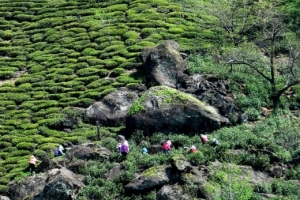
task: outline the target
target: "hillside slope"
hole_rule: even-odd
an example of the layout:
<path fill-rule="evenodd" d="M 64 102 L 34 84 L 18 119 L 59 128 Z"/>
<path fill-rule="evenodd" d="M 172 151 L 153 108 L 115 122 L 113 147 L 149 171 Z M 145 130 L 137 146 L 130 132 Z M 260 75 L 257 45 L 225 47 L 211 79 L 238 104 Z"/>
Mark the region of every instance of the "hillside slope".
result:
<path fill-rule="evenodd" d="M 64 131 L 66 117 L 79 117 L 78 109 L 86 108 L 107 94 L 122 86 L 135 88 L 146 79 L 139 55 L 144 47 L 155 46 L 165 40 L 175 40 L 180 45 L 180 51 L 189 54 L 201 54 L 209 52 L 220 36 L 205 27 L 204 17 L 195 1 L 162 0 L 15 0 L 0 0 L 0 150 L 0 194 L 7 194 L 8 184 L 13 179 L 18 180 L 29 175 L 26 170 L 30 153 L 35 153 L 39 159 L 53 157 L 53 150 L 61 143 L 81 144 L 90 141 L 94 141 L 112 150 L 115 149 L 115 136 L 123 132 L 124 127 L 101 127 L 102 140 L 98 141 L 96 126 L 82 121 L 70 131 Z M 237 156 L 236 163 L 251 165 L 261 170 L 265 170 L 273 164 L 271 156 L 262 150 L 273 152 L 283 164 L 289 163 L 299 158 L 299 142 L 291 142 L 299 140 L 298 118 L 290 115 L 289 111 L 283 111 L 253 127 L 252 124 L 222 129 L 213 133 L 211 137 L 218 137 L 224 145 L 220 154 L 209 147 L 200 147 L 201 153 L 187 156 L 189 161 L 195 165 L 204 164 L 215 159 L 228 162 L 236 149 L 243 150 L 244 154 Z M 113 163 L 120 162 L 120 158 L 116 152 L 110 160 L 102 163 L 91 161 L 88 165 L 92 172 L 85 169 L 83 173 L 88 176 L 95 174 L 96 179 L 91 179 L 89 183 L 97 188 L 108 188 L 118 194 L 123 191 L 120 185 L 128 182 L 141 170 L 169 162 L 170 159 L 157 154 L 144 160 L 139 158 L 142 138 L 148 145 L 158 144 L 163 139 L 170 136 L 176 147 L 173 154 L 183 153 L 182 148 L 187 145 L 201 145 L 198 136 L 189 137 L 178 134 L 169 136 L 158 134 L 150 138 L 137 131 L 130 142 L 134 150 L 124 165 L 128 171 L 123 173 L 114 183 L 100 180 L 105 170 L 112 168 Z M 287 194 L 281 191 L 287 186 L 276 182 L 272 192 L 269 186 L 261 187 L 268 193 L 274 193 L 287 196 L 291 193 L 296 197 L 294 190 Z M 299 163 L 295 162 L 287 179 L 299 179 Z M 90 187 L 81 193 L 81 198 L 95 193 Z M 261 117 L 257 108 L 249 108 L 254 114 L 256 119 Z M 251 105 L 241 90 L 239 95 L 243 96 L 244 104 Z M 232 90 L 247 88 L 245 84 L 241 83 Z M 252 85 L 248 89 L 262 91 Z M 148 197 L 153 196 L 154 192 L 150 191 Z M 257 151 L 251 151 L 251 147 L 255 147 Z M 259 101 L 258 105 L 267 105 Z"/>
<path fill-rule="evenodd" d="M 1 152 L 0 159 L 1 166 L 0 181 L 2 190 L 5 190 L 7 183 L 21 172 L 27 165 L 28 156 L 38 144 L 37 154 L 42 155 L 53 150 L 60 143 L 68 141 L 76 143 L 94 136 L 94 129 L 87 128 L 69 133 L 60 130 L 65 114 L 76 115 L 76 113 L 69 111 L 69 107 L 80 107 L 85 108 L 108 93 L 121 86 L 135 87 L 144 79 L 139 58 L 142 49 L 146 46 L 154 46 L 163 40 L 174 39 L 179 43 L 183 52 L 195 52 L 204 49 L 200 43 L 199 38 L 206 34 L 206 30 L 201 30 L 196 24 L 199 19 L 196 13 L 187 13 L 182 5 L 169 1 L 135 1 L 127 0 L 105 1 L 71 1 L 57 0 L 53 1 L 43 0 L 2 0 L 0 4 L 1 17 L 0 22 L 0 76 L 1 82 L 0 93 L 0 132 L 1 136 L 0 141 Z"/>

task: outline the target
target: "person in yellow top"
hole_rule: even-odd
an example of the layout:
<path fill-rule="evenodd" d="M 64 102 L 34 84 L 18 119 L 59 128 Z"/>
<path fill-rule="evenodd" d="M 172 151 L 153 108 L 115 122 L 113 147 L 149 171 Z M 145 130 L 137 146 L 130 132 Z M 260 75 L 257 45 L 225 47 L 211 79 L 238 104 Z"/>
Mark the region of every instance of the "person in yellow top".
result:
<path fill-rule="evenodd" d="M 32 176 L 33 173 L 34 175 L 35 173 L 35 165 L 39 162 L 34 155 L 31 155 L 30 159 L 29 160 L 29 170 Z"/>

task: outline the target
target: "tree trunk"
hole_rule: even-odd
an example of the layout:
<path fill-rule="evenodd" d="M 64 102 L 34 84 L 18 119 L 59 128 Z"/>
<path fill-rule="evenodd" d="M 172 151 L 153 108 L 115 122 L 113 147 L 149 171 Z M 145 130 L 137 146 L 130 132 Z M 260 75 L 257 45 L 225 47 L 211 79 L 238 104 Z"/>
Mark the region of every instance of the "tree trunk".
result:
<path fill-rule="evenodd" d="M 272 95 L 271 97 L 273 104 L 273 108 L 275 111 L 278 107 L 280 102 L 280 95 L 276 94 Z"/>
<path fill-rule="evenodd" d="M 101 140 L 101 130 L 100 132 L 101 125 L 99 121 L 99 120 L 96 121 L 97 131 L 98 139 Z"/>

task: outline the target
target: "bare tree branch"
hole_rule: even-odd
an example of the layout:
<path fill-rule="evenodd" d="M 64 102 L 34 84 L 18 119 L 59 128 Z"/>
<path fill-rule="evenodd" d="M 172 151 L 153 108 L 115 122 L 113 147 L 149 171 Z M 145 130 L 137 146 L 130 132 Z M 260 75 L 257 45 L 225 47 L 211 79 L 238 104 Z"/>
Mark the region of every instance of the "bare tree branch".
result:
<path fill-rule="evenodd" d="M 242 64 L 247 66 L 254 70 L 263 77 L 270 82 L 272 80 L 264 74 L 256 67 L 244 61 L 236 60 L 231 60 L 225 63 L 228 64 Z"/>

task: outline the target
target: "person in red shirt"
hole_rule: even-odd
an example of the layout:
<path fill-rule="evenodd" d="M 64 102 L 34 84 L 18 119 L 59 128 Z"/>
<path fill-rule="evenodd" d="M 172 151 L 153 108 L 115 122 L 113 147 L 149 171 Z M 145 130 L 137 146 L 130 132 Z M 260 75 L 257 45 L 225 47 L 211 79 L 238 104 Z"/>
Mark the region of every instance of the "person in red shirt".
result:
<path fill-rule="evenodd" d="M 171 144 L 172 144 L 170 140 L 168 140 L 162 144 L 162 149 L 163 153 L 169 153 L 169 152 L 171 149 Z"/>
<path fill-rule="evenodd" d="M 35 174 L 35 166 L 38 162 L 38 161 L 34 155 L 31 155 L 30 159 L 29 160 L 29 168 L 31 175 L 34 174 Z"/>
<path fill-rule="evenodd" d="M 207 143 L 209 140 L 208 141 L 208 136 L 205 134 L 200 134 L 200 136 L 202 143 L 203 144 Z"/>

